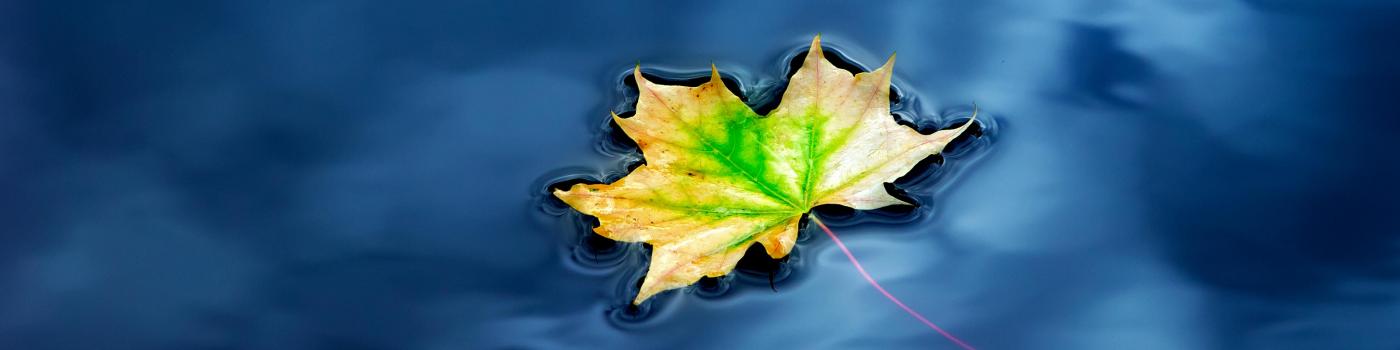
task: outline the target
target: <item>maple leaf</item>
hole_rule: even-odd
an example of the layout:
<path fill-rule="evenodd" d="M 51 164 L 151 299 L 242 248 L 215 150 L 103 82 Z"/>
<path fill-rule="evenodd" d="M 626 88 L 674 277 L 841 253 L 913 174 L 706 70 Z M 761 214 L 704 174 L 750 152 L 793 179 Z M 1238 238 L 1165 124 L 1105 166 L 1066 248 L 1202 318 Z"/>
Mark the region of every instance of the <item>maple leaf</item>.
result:
<path fill-rule="evenodd" d="M 577 184 L 566 190 L 556 190 L 553 194 L 582 213 L 599 218 L 597 233 L 612 240 L 650 243 L 653 248 L 650 266 L 634 303 L 639 303 L 660 292 L 689 285 L 704 276 L 719 277 L 731 271 L 752 243 L 761 244 L 772 258 L 784 257 L 793 249 L 801 216 L 817 205 L 835 204 L 861 210 L 909 204 L 888 194 L 883 185 L 907 173 L 919 161 L 940 151 L 973 122 L 926 136 L 897 122 L 890 113 L 889 92 L 894 55 L 876 71 L 852 74 L 835 66 L 823 56 L 819 36 L 815 37 L 800 69 L 793 75 L 778 107 L 767 116 L 760 116 L 725 87 L 713 65 L 710 81 L 696 87 L 659 85 L 646 80 L 637 67 L 633 72 L 639 91 L 635 115 L 625 119 L 612 114 L 616 124 L 641 147 L 646 163 L 612 184 Z"/>

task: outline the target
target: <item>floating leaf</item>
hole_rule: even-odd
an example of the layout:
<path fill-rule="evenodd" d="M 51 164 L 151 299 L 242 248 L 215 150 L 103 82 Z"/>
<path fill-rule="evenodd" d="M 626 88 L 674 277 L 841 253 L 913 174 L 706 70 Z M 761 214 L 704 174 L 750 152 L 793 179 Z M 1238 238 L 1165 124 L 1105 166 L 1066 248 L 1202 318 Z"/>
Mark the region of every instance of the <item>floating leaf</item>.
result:
<path fill-rule="evenodd" d="M 782 258 L 792 250 L 802 215 L 818 205 L 835 204 L 857 209 L 873 209 L 893 205 L 910 205 L 886 192 L 884 185 L 905 174 L 921 160 L 939 152 L 972 123 L 926 135 L 897 123 L 890 113 L 889 90 L 894 57 L 874 71 L 854 75 L 833 65 L 823 56 L 819 37 L 814 38 L 802 66 L 792 77 L 779 106 L 766 117 L 757 114 L 725 87 L 713 65 L 710 81 L 696 87 L 659 85 L 646 80 L 637 68 L 633 72 L 640 93 L 634 117 L 613 119 L 640 147 L 647 162 L 613 184 L 579 184 L 553 194 L 581 212 L 599 218 L 598 234 L 619 241 L 651 243 L 653 250 L 649 269 L 634 303 L 640 303 L 658 292 L 690 285 L 704 276 L 717 277 L 729 273 L 752 244 L 761 243 L 772 258 Z"/>

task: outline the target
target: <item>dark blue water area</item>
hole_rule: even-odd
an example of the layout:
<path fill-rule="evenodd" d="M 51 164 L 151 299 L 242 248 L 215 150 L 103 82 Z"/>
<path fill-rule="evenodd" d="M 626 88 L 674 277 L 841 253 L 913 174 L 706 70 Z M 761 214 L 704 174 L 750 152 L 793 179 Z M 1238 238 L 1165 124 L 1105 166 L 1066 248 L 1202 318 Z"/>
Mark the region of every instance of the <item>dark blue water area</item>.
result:
<path fill-rule="evenodd" d="M 630 112 L 636 94 L 625 75 L 637 62 L 656 79 L 685 82 L 716 64 L 729 84 L 756 105 L 773 102 L 814 33 L 852 70 L 869 69 L 896 51 L 897 118 L 927 131 L 956 124 L 980 106 L 978 130 L 891 187 L 920 206 L 864 212 L 832 207 L 817 210 L 885 287 L 935 322 L 980 349 L 1400 349 L 1400 167 L 1393 152 L 1400 148 L 1400 4 L 1386 1 L 958 2 L 852 2 L 640 4 L 317 1 L 115 2 L 11 1 L 0 3 L 0 349 L 548 349 L 593 348 L 744 349 L 955 348 L 871 289 L 826 236 L 807 226 L 792 257 L 776 261 L 752 253 L 733 274 L 627 306 L 647 262 L 646 246 L 609 241 L 588 232 L 592 222 L 547 195 L 551 185 L 621 178 L 641 156 L 608 122 L 608 111 Z"/>

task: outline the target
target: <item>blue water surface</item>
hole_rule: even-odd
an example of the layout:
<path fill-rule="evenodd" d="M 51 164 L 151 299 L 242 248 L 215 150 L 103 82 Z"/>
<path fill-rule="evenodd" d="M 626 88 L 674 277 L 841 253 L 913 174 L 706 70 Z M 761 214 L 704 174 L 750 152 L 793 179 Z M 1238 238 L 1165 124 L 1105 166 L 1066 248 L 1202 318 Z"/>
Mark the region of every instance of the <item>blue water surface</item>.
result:
<path fill-rule="evenodd" d="M 771 99 L 814 33 L 855 68 L 877 66 L 896 50 L 900 116 L 923 128 L 946 126 L 981 106 L 982 130 L 898 184 L 919 208 L 858 214 L 832 207 L 819 210 L 876 278 L 911 306 L 979 349 L 1400 349 L 1400 169 L 1394 152 L 1400 148 L 1400 3 L 1359 1 L 1060 1 L 756 2 L 606 5 L 591 2 L 173 1 L 0 1 L 0 349 L 746 349 L 955 348 L 867 286 L 830 239 L 808 226 L 792 259 L 746 259 L 739 273 L 659 296 L 638 309 L 626 306 L 645 266 L 645 247 L 590 237 L 587 220 L 546 195 L 551 184 L 620 178 L 639 156 L 608 123 L 608 112 L 632 108 L 626 72 L 639 61 L 648 74 L 682 80 L 704 74 L 712 62 L 752 101 Z"/>

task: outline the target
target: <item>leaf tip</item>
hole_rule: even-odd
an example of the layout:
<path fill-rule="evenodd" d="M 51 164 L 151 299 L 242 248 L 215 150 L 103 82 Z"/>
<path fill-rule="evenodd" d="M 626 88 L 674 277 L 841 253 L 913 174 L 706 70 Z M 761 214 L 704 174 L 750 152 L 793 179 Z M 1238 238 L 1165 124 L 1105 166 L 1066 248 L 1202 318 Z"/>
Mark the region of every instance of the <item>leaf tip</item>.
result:
<path fill-rule="evenodd" d="M 821 44 L 821 36 L 819 32 L 813 39 L 806 58 L 809 60 L 818 59 L 823 59 Z"/>
<path fill-rule="evenodd" d="M 556 188 L 552 190 L 552 195 L 556 198 L 567 203 L 570 196 L 568 190 Z"/>
<path fill-rule="evenodd" d="M 631 303 L 634 305 L 639 305 L 641 304 L 654 295 L 660 292 L 660 290 L 658 290 L 654 287 L 648 288 L 647 284 L 644 280 L 644 286 L 640 289 L 638 293 Z"/>
<path fill-rule="evenodd" d="M 623 128 L 624 132 L 626 131 L 628 125 L 625 119 L 614 112 L 610 111 L 610 116 L 612 121 L 616 123 L 618 126 Z"/>
<path fill-rule="evenodd" d="M 980 108 L 975 101 L 972 104 L 973 110 L 970 117 L 968 121 L 967 121 L 957 128 L 959 134 L 965 130 L 976 121 L 980 111 Z"/>
<path fill-rule="evenodd" d="M 716 66 L 715 63 L 711 62 L 711 73 L 710 82 L 712 83 L 721 81 L 721 76 L 718 71 Z"/>
<path fill-rule="evenodd" d="M 937 131 L 931 136 L 933 137 L 945 145 L 960 135 L 976 122 L 978 115 L 980 111 L 980 107 L 974 102 L 972 107 L 974 108 L 969 120 L 965 122 L 956 128 Z"/>
<path fill-rule="evenodd" d="M 885 71 L 889 72 L 893 70 L 893 67 L 896 61 L 896 53 L 892 53 L 885 63 L 881 67 L 877 68 L 877 71 Z M 884 74 L 885 79 L 887 80 L 890 78 L 890 74 Z"/>

